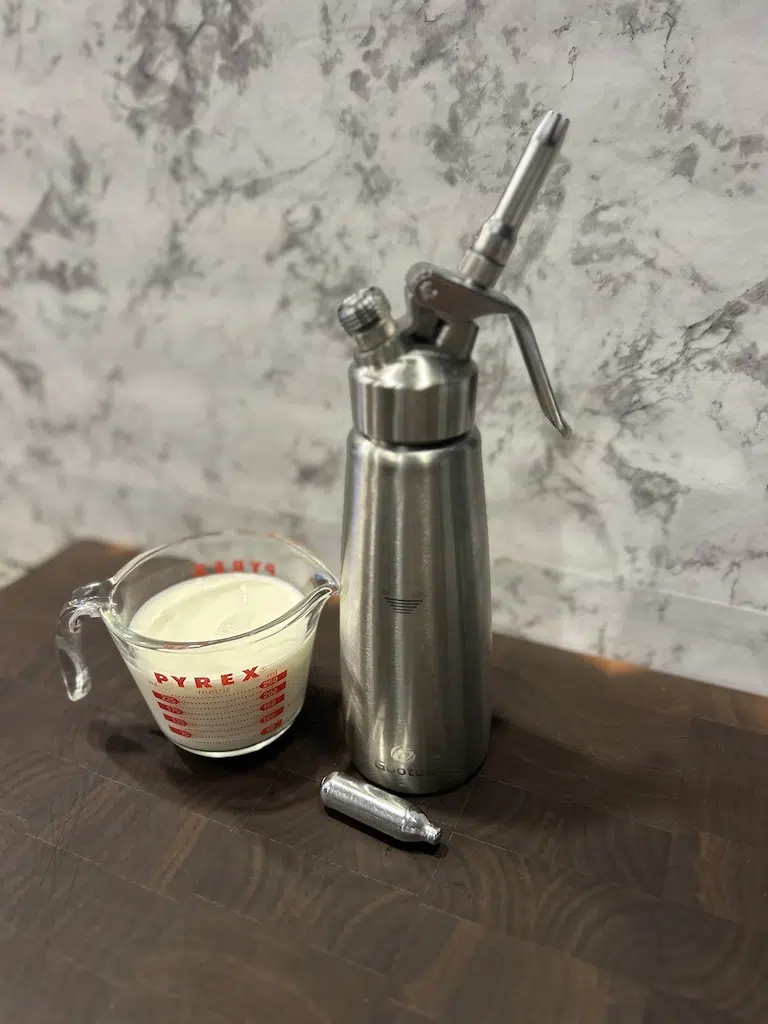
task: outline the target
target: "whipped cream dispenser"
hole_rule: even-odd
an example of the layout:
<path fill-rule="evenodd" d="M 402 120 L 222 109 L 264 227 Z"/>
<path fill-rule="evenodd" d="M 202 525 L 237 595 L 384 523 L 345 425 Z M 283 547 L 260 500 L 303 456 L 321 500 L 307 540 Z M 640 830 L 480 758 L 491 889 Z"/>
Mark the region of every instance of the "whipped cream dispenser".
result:
<path fill-rule="evenodd" d="M 556 402 L 530 322 L 522 310 L 494 288 L 517 239 L 518 232 L 563 141 L 569 121 L 560 115 L 549 111 L 534 132 L 498 205 L 454 273 L 426 263 L 414 264 L 405 277 L 406 316 L 396 322 L 385 294 L 373 286 L 348 297 L 339 308 L 339 322 L 356 343 L 350 378 L 353 426 L 348 443 L 343 529 L 340 609 L 342 700 L 348 746 L 354 764 L 366 778 L 388 789 L 413 794 L 439 791 L 459 784 L 479 769 L 488 749 L 491 715 L 489 680 L 492 629 L 488 533 L 480 436 L 474 421 L 478 368 L 472 358 L 479 318 L 498 314 L 509 318 L 542 411 L 564 437 L 571 435 Z"/>

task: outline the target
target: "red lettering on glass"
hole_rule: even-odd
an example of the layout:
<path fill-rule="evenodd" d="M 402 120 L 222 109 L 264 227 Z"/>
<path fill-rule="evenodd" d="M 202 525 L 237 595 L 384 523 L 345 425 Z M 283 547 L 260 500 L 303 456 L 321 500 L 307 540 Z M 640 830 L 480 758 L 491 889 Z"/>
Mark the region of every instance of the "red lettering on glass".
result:
<path fill-rule="evenodd" d="M 275 685 L 279 681 L 286 679 L 287 675 L 287 671 L 282 672 L 266 679 L 260 684 L 261 689 Z"/>
<path fill-rule="evenodd" d="M 261 694 L 261 699 L 269 699 L 276 695 L 282 691 L 286 689 L 286 683 L 287 682 L 283 681 L 276 686 L 266 690 Z"/>
<path fill-rule="evenodd" d="M 163 717 L 168 721 L 174 723 L 178 725 L 187 726 L 188 724 L 184 719 L 172 716 L 168 714 L 164 714 Z"/>
<path fill-rule="evenodd" d="M 153 694 L 159 701 L 163 701 L 174 704 L 179 704 L 182 702 L 180 700 L 172 695 L 167 695 L 157 691 L 152 690 Z"/>
<path fill-rule="evenodd" d="M 217 560 L 210 566 L 200 563 L 195 563 L 193 569 L 193 576 L 203 576 L 210 573 L 243 572 L 248 571 L 246 566 L 250 566 L 251 572 L 256 573 L 262 572 L 276 576 L 276 565 L 272 563 L 266 563 L 256 560 L 247 561 L 240 559 L 236 559 L 229 563 L 222 560 Z"/>
<path fill-rule="evenodd" d="M 284 699 L 284 695 L 280 695 L 275 699 L 273 699 L 261 704 L 259 710 L 262 711 L 266 711 L 283 703 Z"/>

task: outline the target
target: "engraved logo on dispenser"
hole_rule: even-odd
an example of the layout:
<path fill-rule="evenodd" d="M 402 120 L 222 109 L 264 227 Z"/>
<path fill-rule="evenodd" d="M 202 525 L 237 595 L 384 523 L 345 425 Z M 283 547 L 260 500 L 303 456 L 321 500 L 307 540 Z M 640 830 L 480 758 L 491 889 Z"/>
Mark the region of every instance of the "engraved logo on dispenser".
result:
<path fill-rule="evenodd" d="M 392 747 L 390 754 L 393 761 L 403 764 L 408 764 L 413 761 L 416 755 L 415 751 L 405 746 L 397 745 Z"/>
<path fill-rule="evenodd" d="M 397 614 L 411 614 L 423 603 L 423 596 L 413 597 L 398 597 L 384 592 L 383 597 L 390 608 Z"/>
<path fill-rule="evenodd" d="M 375 761 L 375 768 L 393 775 L 416 777 L 431 777 L 440 774 L 441 770 L 440 766 L 424 768 L 413 767 L 413 763 L 417 756 L 414 750 L 404 745 L 394 745 L 389 752 L 390 759 L 389 763 L 383 760 Z"/>

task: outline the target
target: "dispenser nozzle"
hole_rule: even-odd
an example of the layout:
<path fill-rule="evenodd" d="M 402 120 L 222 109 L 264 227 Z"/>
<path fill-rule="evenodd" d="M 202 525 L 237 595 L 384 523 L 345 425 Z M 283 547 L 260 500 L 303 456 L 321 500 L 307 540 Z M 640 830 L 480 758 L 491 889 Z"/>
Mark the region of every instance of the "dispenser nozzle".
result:
<path fill-rule="evenodd" d="M 528 143 L 497 206 L 464 256 L 458 274 L 452 274 L 428 264 L 418 264 L 411 268 L 406 280 L 406 292 L 411 308 L 411 322 L 417 326 L 425 321 L 430 328 L 436 324 L 438 332 L 434 342 L 437 348 L 460 359 L 470 359 L 477 332 L 476 317 L 502 313 L 510 319 L 531 381 L 543 412 L 565 438 L 572 434 L 560 411 L 530 323 L 522 310 L 494 288 L 514 246 L 520 226 L 535 199 L 562 144 L 569 124 L 568 119 L 550 110 L 538 125 Z"/>
<path fill-rule="evenodd" d="M 540 122 L 529 141 L 496 208 L 481 228 L 474 242 L 463 259 L 458 273 L 480 287 L 493 287 L 497 282 L 514 247 L 521 224 L 539 192 L 565 137 L 569 123 L 568 118 L 550 110 Z"/>

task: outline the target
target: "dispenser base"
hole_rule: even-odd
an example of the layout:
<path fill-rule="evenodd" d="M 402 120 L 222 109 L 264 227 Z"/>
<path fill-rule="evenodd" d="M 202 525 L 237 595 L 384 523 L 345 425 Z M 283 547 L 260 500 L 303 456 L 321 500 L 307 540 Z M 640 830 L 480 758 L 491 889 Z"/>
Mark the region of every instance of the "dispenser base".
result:
<path fill-rule="evenodd" d="M 454 790 L 471 780 L 481 769 L 487 755 L 487 751 L 470 771 L 454 771 L 409 769 L 404 766 L 391 765 L 379 767 L 357 762 L 353 757 L 351 762 L 355 769 L 368 781 L 388 791 L 406 796 L 436 795 Z"/>

